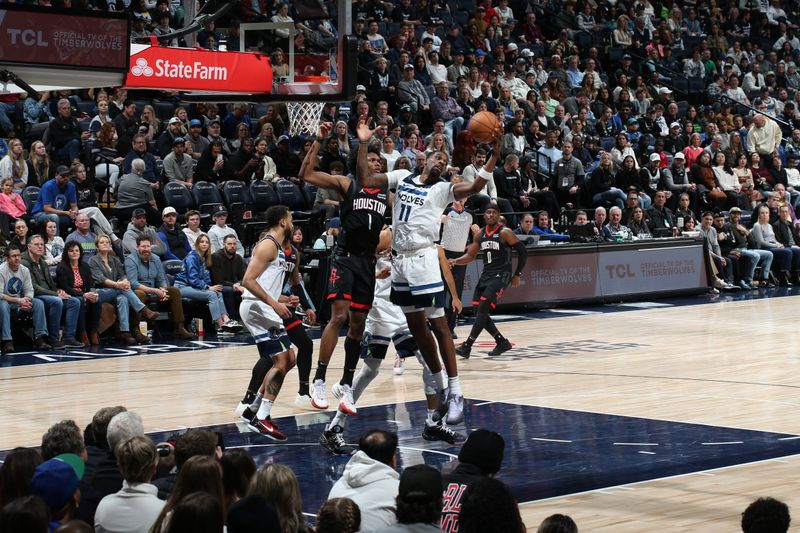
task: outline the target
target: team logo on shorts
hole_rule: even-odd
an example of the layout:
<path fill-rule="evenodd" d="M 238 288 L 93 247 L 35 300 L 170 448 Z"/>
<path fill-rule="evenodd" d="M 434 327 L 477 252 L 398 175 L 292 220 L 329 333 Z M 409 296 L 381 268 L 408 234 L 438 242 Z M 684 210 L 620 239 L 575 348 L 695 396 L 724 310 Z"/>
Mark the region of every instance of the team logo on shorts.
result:
<path fill-rule="evenodd" d="M 335 267 L 331 269 L 329 277 L 329 283 L 331 286 L 335 285 L 340 278 L 338 274 L 337 270 Z"/>

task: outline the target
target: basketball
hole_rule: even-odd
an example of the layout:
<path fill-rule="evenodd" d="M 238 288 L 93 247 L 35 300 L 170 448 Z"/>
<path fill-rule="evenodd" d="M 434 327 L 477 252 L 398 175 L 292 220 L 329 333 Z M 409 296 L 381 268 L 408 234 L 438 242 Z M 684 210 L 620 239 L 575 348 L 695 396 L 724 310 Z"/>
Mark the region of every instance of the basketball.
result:
<path fill-rule="evenodd" d="M 469 129 L 475 141 L 479 143 L 492 143 L 495 130 L 500 124 L 495 114 L 488 111 L 481 111 L 474 115 L 469 122 Z"/>

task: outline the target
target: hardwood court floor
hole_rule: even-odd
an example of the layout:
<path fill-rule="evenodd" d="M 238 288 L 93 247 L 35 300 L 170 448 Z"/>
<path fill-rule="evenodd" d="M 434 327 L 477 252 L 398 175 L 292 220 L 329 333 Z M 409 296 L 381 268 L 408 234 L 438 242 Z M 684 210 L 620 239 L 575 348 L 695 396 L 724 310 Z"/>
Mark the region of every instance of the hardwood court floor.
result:
<path fill-rule="evenodd" d="M 800 434 L 800 354 L 795 317 L 800 296 L 635 310 L 499 323 L 499 327 L 517 346 L 509 356 L 491 360 L 476 352 L 469 361 L 459 361 L 465 395 L 483 400 L 793 434 Z M 19 445 L 38 445 L 44 429 L 57 420 L 72 417 L 82 426 L 102 406 L 121 404 L 142 414 L 147 431 L 233 422 L 234 408 L 248 380 L 256 352 L 253 346 L 28 366 L 0 369 L 0 429 L 0 450 Z M 770 495 L 785 501 L 796 514 L 800 513 L 799 456 L 785 458 L 609 488 L 521 505 L 524 520 L 532 532 L 547 515 L 557 512 L 571 514 L 582 531 L 680 531 L 737 532 L 740 513 L 755 497 Z M 419 366 L 412 361 L 403 377 L 392 377 L 388 361 L 383 372 L 361 400 L 363 406 L 421 399 Z M 293 405 L 297 374 L 291 373 L 272 415 L 282 416 L 300 413 Z M 328 376 L 339 376 L 342 360 L 341 341 Z M 468 330 L 462 326 L 457 332 L 464 339 Z M 611 351 L 597 348 L 613 343 Z M 536 477 L 535 462 L 529 474 Z"/>

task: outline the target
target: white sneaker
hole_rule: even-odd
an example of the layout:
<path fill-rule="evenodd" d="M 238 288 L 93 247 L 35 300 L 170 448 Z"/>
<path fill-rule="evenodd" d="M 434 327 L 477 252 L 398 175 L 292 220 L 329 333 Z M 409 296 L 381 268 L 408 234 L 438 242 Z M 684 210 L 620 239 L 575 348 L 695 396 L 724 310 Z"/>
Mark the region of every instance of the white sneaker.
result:
<path fill-rule="evenodd" d="M 341 411 L 349 415 L 353 416 L 357 415 L 357 410 L 353 396 L 352 389 L 349 385 L 340 385 L 338 391 L 340 395 L 336 397 L 340 400 L 338 408 Z M 334 390 L 338 387 L 334 386 Z"/>
<path fill-rule="evenodd" d="M 308 395 L 302 395 L 298 393 L 296 396 L 294 404 L 298 407 L 309 410 L 314 410 L 312 403 L 312 398 Z"/>
<path fill-rule="evenodd" d="M 325 382 L 319 379 L 315 380 L 310 390 L 311 404 L 314 409 L 327 410 L 329 406 L 325 386 Z"/>
<path fill-rule="evenodd" d="M 242 415 L 243 412 L 250 407 L 250 404 L 242 402 L 240 402 L 237 406 L 235 410 L 235 413 L 237 417 Z"/>
<path fill-rule="evenodd" d="M 393 371 L 395 375 L 402 375 L 404 372 L 404 360 L 398 355 L 395 360 L 393 368 Z"/>

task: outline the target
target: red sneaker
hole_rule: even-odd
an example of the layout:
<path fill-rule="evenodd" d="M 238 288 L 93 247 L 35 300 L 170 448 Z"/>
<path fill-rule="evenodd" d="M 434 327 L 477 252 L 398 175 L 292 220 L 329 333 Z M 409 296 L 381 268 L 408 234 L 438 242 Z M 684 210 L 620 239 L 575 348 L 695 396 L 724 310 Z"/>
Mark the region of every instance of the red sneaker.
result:
<path fill-rule="evenodd" d="M 271 416 L 264 419 L 258 419 L 255 415 L 248 425 L 249 428 L 273 440 L 282 442 L 287 440 L 287 436 L 279 430 L 277 424 L 271 420 Z"/>

